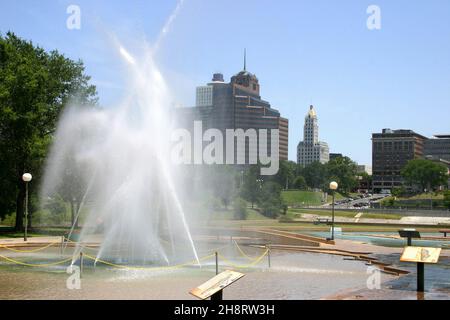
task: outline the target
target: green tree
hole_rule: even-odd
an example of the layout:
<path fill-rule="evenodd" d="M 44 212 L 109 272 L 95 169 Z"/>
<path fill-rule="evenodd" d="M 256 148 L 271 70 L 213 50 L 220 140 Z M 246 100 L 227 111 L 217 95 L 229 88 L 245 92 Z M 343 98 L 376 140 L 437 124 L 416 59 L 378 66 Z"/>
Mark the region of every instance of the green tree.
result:
<path fill-rule="evenodd" d="M 307 184 L 305 178 L 302 176 L 300 175 L 295 178 L 294 183 L 293 185 L 295 189 L 302 190 L 306 190 L 307 188 Z"/>
<path fill-rule="evenodd" d="M 279 214 L 282 209 L 284 204 L 281 195 L 282 187 L 278 184 L 274 182 L 268 181 L 263 183 L 261 192 L 261 196 L 258 203 L 258 207 L 261 209 L 261 213 L 266 216 L 270 218 L 276 218 Z"/>
<path fill-rule="evenodd" d="M 280 161 L 279 164 L 279 170 L 277 174 L 268 178 L 272 181 L 277 183 L 284 188 L 290 189 L 289 188 L 294 184 L 296 173 L 295 175 L 296 168 L 297 166 L 295 162 L 289 161 Z"/>
<path fill-rule="evenodd" d="M 214 196 L 220 199 L 225 208 L 228 208 L 231 202 L 236 190 L 236 176 L 237 174 L 236 169 L 230 166 L 220 165 L 214 165 L 209 168 L 209 178 L 211 186 Z"/>
<path fill-rule="evenodd" d="M 57 120 L 62 109 L 70 100 L 80 105 L 93 105 L 97 103 L 95 86 L 89 84 L 90 77 L 84 74 L 84 64 L 80 61 L 74 62 L 56 51 L 47 52 L 29 41 L 24 40 L 9 32 L 4 36 L 0 35 L 0 158 L 2 159 L 0 171 L 1 190 L 0 216 L 16 211 L 16 220 L 15 229 L 22 230 L 23 224 L 25 186 L 21 179 L 22 173 L 27 172 L 33 173 L 34 178 L 30 185 L 30 193 L 33 193 L 38 182 L 43 162 L 56 127 Z"/>
<path fill-rule="evenodd" d="M 328 178 L 327 173 L 327 169 L 325 165 L 319 162 L 313 162 L 313 163 L 307 166 L 301 170 L 304 177 L 308 186 L 311 188 L 319 189 L 323 189 L 324 187 L 327 183 Z"/>
<path fill-rule="evenodd" d="M 244 172 L 243 183 L 240 193 L 242 198 L 250 202 L 253 209 L 255 203 L 257 203 L 261 193 L 260 165 L 252 165 Z"/>
<path fill-rule="evenodd" d="M 420 187 L 423 192 L 426 188 L 429 191 L 442 185 L 446 185 L 448 180 L 448 169 L 445 165 L 428 160 L 424 159 L 413 159 L 415 160 L 410 160 L 401 172 L 402 176 L 408 184 L 415 185 Z"/>
<path fill-rule="evenodd" d="M 357 173 L 357 164 L 347 157 L 339 157 L 332 160 L 326 165 L 327 169 L 328 180 L 335 180 L 339 185 L 339 191 L 345 193 L 349 193 L 358 186 Z"/>
<path fill-rule="evenodd" d="M 446 206 L 449 210 L 450 208 L 450 191 L 446 191 L 444 194 L 444 206 Z"/>

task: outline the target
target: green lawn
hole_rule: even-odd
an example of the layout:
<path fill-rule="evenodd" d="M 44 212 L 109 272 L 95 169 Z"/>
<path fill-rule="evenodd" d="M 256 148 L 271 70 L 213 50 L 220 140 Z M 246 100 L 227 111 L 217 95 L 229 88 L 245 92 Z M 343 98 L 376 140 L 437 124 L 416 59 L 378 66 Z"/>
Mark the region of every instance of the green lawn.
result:
<path fill-rule="evenodd" d="M 285 202 L 288 206 L 319 206 L 325 204 L 322 200 L 323 200 L 323 193 L 321 192 L 306 191 L 294 190 L 288 190 L 286 191 L 282 191 L 282 197 Z M 336 192 L 335 199 L 336 201 L 345 198 L 340 194 Z M 327 203 L 332 203 L 332 195 L 328 195 Z"/>

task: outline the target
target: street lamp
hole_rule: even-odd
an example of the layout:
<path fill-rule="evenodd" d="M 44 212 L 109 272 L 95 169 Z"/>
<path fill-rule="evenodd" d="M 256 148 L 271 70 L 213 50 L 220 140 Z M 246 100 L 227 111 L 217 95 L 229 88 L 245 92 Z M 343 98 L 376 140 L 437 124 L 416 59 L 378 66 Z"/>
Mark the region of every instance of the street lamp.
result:
<path fill-rule="evenodd" d="M 28 219 L 28 184 L 32 179 L 32 175 L 29 173 L 25 173 L 24 175 L 23 173 L 22 179 L 25 183 L 25 219 L 24 238 L 25 243 L 27 241 L 27 237 Z"/>
<path fill-rule="evenodd" d="M 332 181 L 329 186 L 329 188 L 332 192 L 332 232 L 331 239 L 329 240 L 334 240 L 334 228 L 335 212 L 334 208 L 335 204 L 335 192 L 338 188 L 338 183 L 334 181 Z"/>

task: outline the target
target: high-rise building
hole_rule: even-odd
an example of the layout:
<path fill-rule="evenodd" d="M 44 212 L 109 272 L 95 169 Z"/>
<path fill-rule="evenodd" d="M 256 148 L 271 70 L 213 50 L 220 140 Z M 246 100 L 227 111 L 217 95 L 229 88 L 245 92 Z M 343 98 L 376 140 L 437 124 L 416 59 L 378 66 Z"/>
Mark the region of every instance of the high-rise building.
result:
<path fill-rule="evenodd" d="M 188 108 L 177 108 L 178 119 L 182 127 L 192 129 L 194 121 L 202 121 L 202 127 L 203 131 L 212 128 L 221 130 L 225 137 L 227 129 L 242 129 L 245 131 L 249 129 L 255 129 L 259 137 L 259 129 L 268 129 L 268 143 L 267 148 L 270 152 L 271 133 L 271 129 L 279 129 L 279 160 L 288 160 L 288 119 L 281 117 L 280 112 L 272 107 L 269 102 L 261 99 L 260 92 L 260 86 L 258 78 L 253 74 L 246 70 L 246 64 L 244 59 L 244 69 L 232 77 L 229 83 L 224 82 L 223 74 L 218 73 L 214 74 L 212 81 L 205 86 L 198 87 L 196 91 L 196 106 Z M 246 139 L 245 146 L 245 164 L 250 163 L 249 159 L 258 153 L 258 148 L 250 148 L 248 139 Z M 236 158 L 237 152 L 234 153 Z"/>
<path fill-rule="evenodd" d="M 297 160 L 298 164 L 305 166 L 317 161 L 323 163 L 327 163 L 330 159 L 328 143 L 319 141 L 319 135 L 318 118 L 315 110 L 312 104 L 308 113 L 305 118 L 304 133 L 304 140 L 299 143 L 297 149 Z"/>
<path fill-rule="evenodd" d="M 442 159 L 443 160 L 450 161 L 450 135 L 434 135 L 435 138 L 426 140 L 424 146 L 424 157 L 438 160 Z"/>
<path fill-rule="evenodd" d="M 411 130 L 399 130 L 383 129 L 381 133 L 376 133 L 372 134 L 372 158 L 373 180 L 373 188 L 375 191 L 390 190 L 395 187 L 399 187 L 403 186 L 403 179 L 401 176 L 401 171 L 409 161 L 418 158 L 424 157 L 424 145 L 427 138 Z"/>

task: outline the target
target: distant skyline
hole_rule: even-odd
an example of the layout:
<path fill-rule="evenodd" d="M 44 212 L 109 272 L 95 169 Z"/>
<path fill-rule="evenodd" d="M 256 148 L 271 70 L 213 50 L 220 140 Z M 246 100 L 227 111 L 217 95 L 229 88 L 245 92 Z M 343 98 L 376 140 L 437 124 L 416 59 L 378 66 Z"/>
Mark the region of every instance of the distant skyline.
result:
<path fill-rule="evenodd" d="M 303 137 L 304 118 L 311 104 L 315 106 L 319 121 L 320 140 L 329 143 L 331 153 L 341 153 L 362 164 L 371 164 L 371 134 L 384 128 L 409 129 L 431 138 L 434 134 L 450 134 L 450 0 L 417 1 L 361 0 L 337 1 L 328 0 L 286 1 L 254 0 L 184 0 L 161 42 L 155 58 L 173 93 L 173 104 L 193 107 L 195 103 L 195 87 L 210 82 L 213 72 L 223 72 L 226 81 L 243 68 L 243 50 L 247 48 L 247 70 L 259 77 L 262 98 L 268 101 L 289 120 L 289 159 L 295 161 L 297 144 Z M 123 96 L 126 89 L 123 74 L 123 65 L 112 43 L 116 37 L 133 53 L 138 52 L 143 39 L 151 44 L 156 42 L 161 30 L 177 5 L 175 0 L 157 1 L 81 0 L 73 1 L 57 0 L 23 0 L 19 1 L 2 1 L 0 5 L 0 31 L 3 35 L 10 30 L 48 50 L 55 49 L 73 59 L 82 59 L 98 90 L 101 106 L 111 107 Z M 70 30 L 66 28 L 67 7 L 73 4 L 81 8 L 81 30 Z M 381 30 L 369 30 L 365 24 L 369 15 L 366 11 L 371 4 L 381 9 Z"/>

